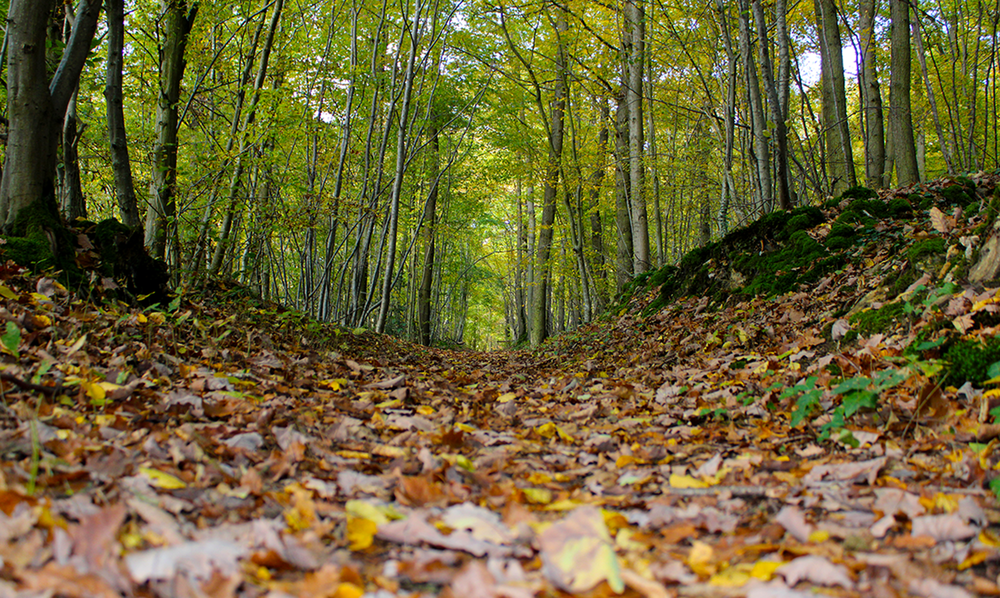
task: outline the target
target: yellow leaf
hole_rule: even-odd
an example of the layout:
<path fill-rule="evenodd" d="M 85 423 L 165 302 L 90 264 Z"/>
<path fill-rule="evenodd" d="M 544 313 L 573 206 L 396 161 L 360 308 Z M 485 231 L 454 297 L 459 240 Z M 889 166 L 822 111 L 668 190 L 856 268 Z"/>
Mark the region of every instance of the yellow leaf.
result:
<path fill-rule="evenodd" d="M 377 506 L 368 502 L 361 500 L 348 500 L 345 506 L 345 509 L 349 517 L 361 518 L 370 520 L 377 524 L 383 524 L 388 523 L 389 519 L 383 510 Z"/>
<path fill-rule="evenodd" d="M 13 291 L 8 287 L 4 285 L 0 285 L 0 296 L 6 299 L 11 300 L 15 300 L 19 298 L 19 295 Z"/>
<path fill-rule="evenodd" d="M 167 490 L 179 489 L 186 488 L 186 483 L 177 477 L 154 468 L 146 467 L 140 467 L 140 473 L 149 479 L 151 484 L 156 487 Z"/>
<path fill-rule="evenodd" d="M 349 543 L 349 549 L 353 551 L 358 551 L 363 550 L 371 546 L 374 540 L 374 536 L 377 531 L 377 524 L 372 520 L 360 517 L 353 517 L 349 515 L 347 518 L 347 531 L 346 535 Z"/>
<path fill-rule="evenodd" d="M 808 535 L 808 540 L 813 543 L 821 543 L 829 539 L 830 535 L 828 531 L 824 530 L 815 530 Z"/>
<path fill-rule="evenodd" d="M 506 403 L 511 401 L 517 398 L 516 393 L 509 392 L 499 396 L 496 400 L 499 403 Z"/>
<path fill-rule="evenodd" d="M 1000 547 L 1000 536 L 995 530 L 987 529 L 983 529 L 979 534 L 978 538 L 980 542 L 989 547 L 996 548 Z"/>
<path fill-rule="evenodd" d="M 295 483 L 294 483 L 285 488 L 285 492 L 292 495 L 293 504 L 291 508 L 285 510 L 284 515 L 286 522 L 293 531 L 300 531 L 310 528 L 317 521 L 316 512 L 316 506 L 312 498 L 312 492 Z"/>
<path fill-rule="evenodd" d="M 722 587 L 740 587 L 746 584 L 752 577 L 752 565 L 745 563 L 733 566 L 711 576 L 709 580 L 710 585 Z"/>
<path fill-rule="evenodd" d="M 421 415 L 426 416 L 430 416 L 435 414 L 436 412 L 434 408 L 428 405 L 421 405 L 416 408 L 416 412 Z"/>
<path fill-rule="evenodd" d="M 458 423 L 454 426 L 460 430 L 467 433 L 473 433 L 478 430 L 473 426 L 469 425 L 465 423 Z"/>
<path fill-rule="evenodd" d="M 548 511 L 570 511 L 579 507 L 583 504 L 579 501 L 570 499 L 560 499 L 543 507 L 543 510 Z"/>
<path fill-rule="evenodd" d="M 528 501 L 534 504 L 547 504 L 552 502 L 553 498 L 553 492 L 544 488 L 523 488 L 522 492 Z"/>
<path fill-rule="evenodd" d="M 552 480 L 552 476 L 545 472 L 536 471 L 529 474 L 526 479 L 530 483 L 535 485 L 544 484 L 550 483 Z"/>
<path fill-rule="evenodd" d="M 702 577 L 708 578 L 718 570 L 715 561 L 714 551 L 711 545 L 701 541 L 695 540 L 688 556 L 687 563 L 689 567 L 695 573 Z"/>
<path fill-rule="evenodd" d="M 337 587 L 331 598 L 361 598 L 364 594 L 364 590 L 360 587 L 354 584 L 347 582 L 341 582 Z"/>
<path fill-rule="evenodd" d="M 755 578 L 764 581 L 770 581 L 774 575 L 775 571 L 785 563 L 778 561 L 759 561 L 755 563 L 754 562 L 750 575 Z"/>
<path fill-rule="evenodd" d="M 336 454 L 341 457 L 351 459 L 368 460 L 371 458 L 371 454 L 366 452 L 362 452 L 349 450 L 342 450 L 340 451 L 336 451 Z"/>
<path fill-rule="evenodd" d="M 81 384 L 89 397 L 94 401 L 99 402 L 103 402 L 106 397 L 106 390 L 99 384 L 84 380 Z"/>
<path fill-rule="evenodd" d="M 670 486 L 673 488 L 705 488 L 709 487 L 709 484 L 691 476 L 685 475 L 671 474 L 669 481 Z"/>

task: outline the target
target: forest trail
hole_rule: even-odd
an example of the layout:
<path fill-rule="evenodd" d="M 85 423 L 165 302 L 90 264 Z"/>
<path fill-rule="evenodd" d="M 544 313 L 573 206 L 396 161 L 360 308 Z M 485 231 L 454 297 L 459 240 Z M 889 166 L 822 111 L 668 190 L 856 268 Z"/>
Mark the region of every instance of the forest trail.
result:
<path fill-rule="evenodd" d="M 917 281 L 894 303 L 878 293 L 906 255 L 895 242 L 948 224 L 947 238 L 959 239 L 964 220 L 936 222 L 914 219 L 907 230 L 883 227 L 848 265 L 796 293 L 712 303 L 707 297 L 689 296 L 643 316 L 657 290 L 641 292 L 609 318 L 550 340 L 540 350 L 485 353 L 428 349 L 388 337 L 328 327 L 223 286 L 160 311 L 94 304 L 45 279 L 6 266 L 0 273 L 6 331 L 2 336 L 5 427 L 0 434 L 0 596 L 389 596 L 434 595 L 470 597 L 588 596 L 997 596 L 1000 509 L 991 490 L 996 432 L 986 414 L 996 392 L 942 383 L 933 351 L 942 320 L 964 325 L 967 337 L 992 338 L 1000 299 L 996 289 L 967 284 L 919 294 Z M 866 332 L 850 310 L 900 303 L 900 316 Z M 929 344 L 918 354 L 906 352 L 916 342 Z"/>

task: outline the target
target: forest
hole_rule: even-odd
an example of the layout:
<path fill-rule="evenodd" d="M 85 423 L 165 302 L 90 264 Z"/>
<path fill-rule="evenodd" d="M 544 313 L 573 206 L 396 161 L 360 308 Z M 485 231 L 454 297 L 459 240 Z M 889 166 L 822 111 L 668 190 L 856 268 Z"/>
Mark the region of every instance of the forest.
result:
<path fill-rule="evenodd" d="M 5 23 L 0 104 L 7 127 L 0 214 L 5 232 L 23 234 L 16 220 L 37 198 L 71 223 L 115 218 L 128 227 L 142 227 L 149 255 L 167 262 L 173 288 L 191 288 L 211 279 L 233 278 L 268 299 L 349 328 L 389 333 L 422 343 L 490 348 L 531 344 L 594 319 L 610 307 L 632 278 L 674 262 L 687 252 L 775 210 L 819 204 L 859 184 L 877 190 L 998 167 L 997 34 L 1000 6 L 979 0 L 690 1 L 402 0 L 81 0 L 7 0 L 1 7 Z"/>

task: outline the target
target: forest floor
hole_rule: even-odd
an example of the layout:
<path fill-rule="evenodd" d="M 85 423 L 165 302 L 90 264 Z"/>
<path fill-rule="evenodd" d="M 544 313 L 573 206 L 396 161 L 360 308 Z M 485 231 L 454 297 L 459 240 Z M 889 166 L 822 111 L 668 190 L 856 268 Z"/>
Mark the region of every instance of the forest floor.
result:
<path fill-rule="evenodd" d="M 168 308 L 139 310 L 75 295 L 54 281 L 8 265 L 0 269 L 3 424 L 0 433 L 0 597 L 234 596 L 527 598 L 533 596 L 928 596 L 1000 595 L 1000 509 L 990 485 L 998 461 L 989 380 L 954 387 L 945 376 L 941 339 L 994 339 L 1000 300 L 996 288 L 921 276 L 897 298 L 886 296 L 886 277 L 906 266 L 899 240 L 938 236 L 958 245 L 983 218 L 931 209 L 900 223 L 877 225 L 846 266 L 803 289 L 776 297 L 682 298 L 643 316 L 657 290 L 641 292 L 609 318 L 548 341 L 540 351 L 469 352 L 429 349 L 371 333 L 336 329 L 221 286 L 204 295 L 183 297 Z M 876 312 L 886 305 L 902 305 L 877 331 L 865 328 L 851 313 Z"/>

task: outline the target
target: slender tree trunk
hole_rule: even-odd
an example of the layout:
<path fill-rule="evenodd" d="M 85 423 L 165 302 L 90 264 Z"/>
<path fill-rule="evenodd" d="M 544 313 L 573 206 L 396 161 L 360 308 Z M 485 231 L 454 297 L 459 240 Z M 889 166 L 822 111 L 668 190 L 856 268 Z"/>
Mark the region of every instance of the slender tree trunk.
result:
<path fill-rule="evenodd" d="M 776 146 L 775 159 L 778 209 L 791 210 L 791 201 L 788 182 L 788 152 L 785 116 L 783 107 L 775 80 L 772 66 L 769 37 L 767 31 L 767 25 L 761 0 L 753 0 L 753 8 L 757 29 L 761 70 L 770 108 L 771 120 L 774 126 L 774 137 Z M 784 1 L 778 0 L 775 7 L 777 20 L 779 24 L 777 28 L 778 35 L 787 37 L 787 30 L 785 26 Z M 778 43 L 787 49 L 787 39 L 781 38 Z"/>
<path fill-rule="evenodd" d="M 153 149 L 153 170 L 151 174 L 151 200 L 146 215 L 145 242 L 153 258 L 164 259 L 166 254 L 168 231 L 176 230 L 177 222 L 176 199 L 178 135 L 178 107 L 181 83 L 186 63 L 184 56 L 189 34 L 197 12 L 197 4 L 189 8 L 186 0 L 161 0 L 161 7 L 165 15 L 165 25 L 160 50 L 160 65 L 158 95 L 155 120 L 156 138 Z"/>
<path fill-rule="evenodd" d="M 939 143 L 941 153 L 946 165 L 947 172 L 951 174 L 955 173 L 951 149 L 944 135 L 941 123 L 935 95 L 929 75 L 923 42 L 922 26 L 917 7 L 917 0 L 911 0 L 914 4 L 914 14 L 915 18 L 912 24 L 913 40 L 916 46 L 916 53 L 920 65 L 922 78 L 924 82 L 927 95 L 927 99 Z"/>
<path fill-rule="evenodd" d="M 78 125 L 77 100 L 77 94 L 74 94 L 66 112 L 62 134 L 62 145 L 63 149 L 62 164 L 62 211 L 66 220 L 71 222 L 77 219 L 85 219 L 87 215 L 86 201 L 82 191 L 78 146 L 82 130 Z"/>
<path fill-rule="evenodd" d="M 876 13 L 876 0 L 860 0 L 860 26 L 861 62 L 860 75 L 865 119 L 865 161 L 866 183 L 869 188 L 877 189 L 882 187 L 885 167 L 885 143 L 883 106 L 877 70 L 877 61 L 876 42 L 874 32 L 874 17 Z"/>
<path fill-rule="evenodd" d="M 645 54 L 645 15 L 642 0 L 626 0 L 625 9 L 626 33 L 629 43 L 626 47 L 628 59 L 628 84 L 626 88 L 626 102 L 628 107 L 629 129 L 629 157 L 630 201 L 634 259 L 633 264 L 633 273 L 637 276 L 650 268 L 648 221 L 645 192 L 644 134 L 643 102 Z"/>
<path fill-rule="evenodd" d="M 600 310 L 607 302 L 606 294 L 607 282 L 604 272 L 605 265 L 603 231 L 603 225 L 600 208 L 601 193 L 607 167 L 607 158 L 608 152 L 610 111 L 606 100 L 602 98 L 600 102 L 600 126 L 598 138 L 598 155 L 590 181 L 590 203 L 589 207 L 591 235 L 591 247 L 594 255 L 593 264 L 598 274 L 594 277 L 597 290 L 595 296 Z"/>
<path fill-rule="evenodd" d="M 628 110 L 624 98 L 624 84 L 617 103 L 616 115 L 615 158 L 616 188 L 615 186 L 616 256 L 615 268 L 617 292 L 621 292 L 632 277 L 633 267 L 633 237 L 629 206 L 630 186 L 628 170 Z"/>
<path fill-rule="evenodd" d="M 432 340 L 431 303 L 431 297 L 435 260 L 435 246 L 437 213 L 438 181 L 440 174 L 440 146 L 436 122 L 431 122 L 427 132 L 430 140 L 430 152 L 427 177 L 430 186 L 424 212 L 424 221 L 423 232 L 426 239 L 425 251 L 417 297 L 417 316 L 419 343 L 429 346 Z"/>
<path fill-rule="evenodd" d="M 122 83 L 122 71 L 124 40 L 124 0 L 106 0 L 106 9 L 108 24 L 108 58 L 106 68 L 106 84 L 104 93 L 107 106 L 107 122 L 110 144 L 112 168 L 114 173 L 116 194 L 121 220 L 127 226 L 134 228 L 141 225 L 133 179 L 124 117 Z"/>
<path fill-rule="evenodd" d="M 647 104 L 649 108 L 646 112 L 649 150 L 649 174 L 652 184 L 652 190 L 655 229 L 656 267 L 662 266 L 665 262 L 664 231 L 664 226 L 661 202 L 661 192 L 659 170 L 658 166 L 661 162 L 657 149 L 656 138 L 656 126 L 653 107 L 653 89 L 652 58 L 651 53 L 647 53 Z"/>
<path fill-rule="evenodd" d="M 912 122 L 910 94 L 911 78 L 910 20 L 908 0 L 890 0 L 891 32 L 891 59 L 889 120 L 892 131 L 892 141 L 895 154 L 897 181 L 900 186 L 907 186 L 919 182 L 919 177 L 916 156 L 916 148 Z"/>
<path fill-rule="evenodd" d="M 747 0 L 739 0 L 740 24 L 740 47 L 744 62 L 748 88 L 755 158 L 757 169 L 757 180 L 760 193 L 761 210 L 766 213 L 773 209 L 774 199 L 771 175 L 771 163 L 767 122 L 765 118 L 759 80 L 752 50 L 750 18 L 750 6 Z"/>
<path fill-rule="evenodd" d="M 228 207 L 224 216 L 218 241 L 209 272 L 211 276 L 218 276 L 221 272 L 225 258 L 233 242 L 231 238 L 234 221 L 237 214 L 242 177 L 245 167 L 244 160 L 251 147 L 250 131 L 255 119 L 259 102 L 266 78 L 269 60 L 283 9 L 284 0 L 275 0 L 269 29 L 262 48 L 259 68 L 254 84 L 254 91 L 240 131 L 240 145 L 229 189 Z"/>
<path fill-rule="evenodd" d="M 403 84 L 403 94 L 397 127 L 396 165 L 391 194 L 386 236 L 388 242 L 386 254 L 386 261 L 376 331 L 380 333 L 384 332 L 388 319 L 395 271 L 394 270 L 400 202 L 404 177 L 408 161 L 407 137 L 414 79 L 416 74 L 416 66 L 418 51 L 418 45 L 422 36 L 422 25 L 421 20 L 423 9 L 422 0 L 415 0 L 415 4 L 409 37 L 409 51 Z"/>
<path fill-rule="evenodd" d="M 724 139 L 723 172 L 720 203 L 717 218 L 717 226 L 720 237 L 725 235 L 728 231 L 729 209 L 730 204 L 735 198 L 735 182 L 732 174 L 735 143 L 735 121 L 738 56 L 734 49 L 729 23 L 728 13 L 722 0 L 716 0 L 716 7 L 723 36 L 723 42 L 727 58 L 726 99 L 724 110 Z"/>
<path fill-rule="evenodd" d="M 547 306 L 550 293 L 548 288 L 551 269 L 550 260 L 556 209 L 556 197 L 560 171 L 564 131 L 564 117 L 567 89 L 567 75 L 568 59 L 565 47 L 564 35 L 568 28 L 565 11 L 559 8 L 555 16 L 555 31 L 558 42 L 555 66 L 556 74 L 551 105 L 548 141 L 549 150 L 545 177 L 541 220 L 537 244 L 537 253 L 530 339 L 531 345 L 537 347 L 542 343 L 548 334 L 549 323 Z"/>

